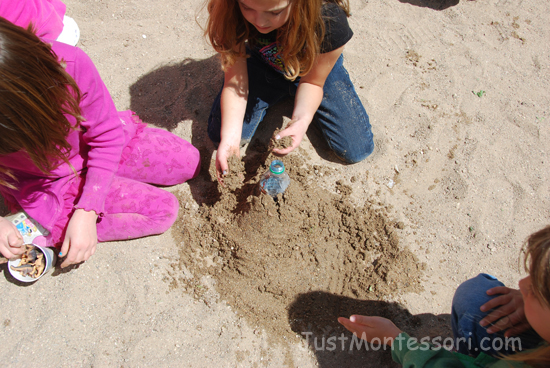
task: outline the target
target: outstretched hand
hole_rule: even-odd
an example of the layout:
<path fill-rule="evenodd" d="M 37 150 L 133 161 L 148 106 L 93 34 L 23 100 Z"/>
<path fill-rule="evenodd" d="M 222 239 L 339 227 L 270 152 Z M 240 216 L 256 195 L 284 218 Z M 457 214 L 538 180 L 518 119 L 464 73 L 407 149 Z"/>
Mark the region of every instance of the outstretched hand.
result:
<path fill-rule="evenodd" d="M 515 336 L 527 330 L 531 327 L 525 316 L 524 309 L 524 304 L 522 295 L 520 291 L 503 286 L 499 286 L 487 290 L 487 295 L 494 295 L 501 294 L 481 306 L 480 310 L 484 312 L 495 309 L 479 322 L 481 326 L 491 326 L 487 328 L 487 333 L 493 333 L 505 330 L 505 337 Z"/>
<path fill-rule="evenodd" d="M 97 243 L 97 226 L 96 224 L 98 215 L 93 211 L 86 211 L 82 209 L 76 209 L 68 224 L 65 236 L 59 256 L 65 256 L 65 260 L 61 264 L 61 268 L 88 260 L 95 252 Z"/>
<path fill-rule="evenodd" d="M 239 142 L 227 142 L 223 140 L 219 144 L 216 156 L 216 168 L 217 178 L 220 184 L 224 185 L 223 178 L 228 172 L 229 169 L 228 160 L 231 155 L 236 155 L 234 156 L 240 157 Z"/>
<path fill-rule="evenodd" d="M 282 149 L 273 149 L 273 154 L 284 156 L 291 152 L 299 146 L 308 128 L 309 124 L 303 122 L 292 120 L 286 128 L 278 133 L 275 139 L 278 140 L 289 135 L 292 139 L 292 145 L 286 148 Z"/>
<path fill-rule="evenodd" d="M 5 257 L 9 259 L 14 259 L 23 254 L 25 250 L 23 238 L 16 226 L 10 221 L 0 216 L 0 253 Z"/>
<path fill-rule="evenodd" d="M 358 315 L 353 315 L 348 319 L 340 316 L 337 321 L 356 336 L 369 342 L 376 338 L 382 343 L 385 344 L 392 345 L 394 339 L 402 332 L 391 320 L 381 317 L 374 317 Z"/>

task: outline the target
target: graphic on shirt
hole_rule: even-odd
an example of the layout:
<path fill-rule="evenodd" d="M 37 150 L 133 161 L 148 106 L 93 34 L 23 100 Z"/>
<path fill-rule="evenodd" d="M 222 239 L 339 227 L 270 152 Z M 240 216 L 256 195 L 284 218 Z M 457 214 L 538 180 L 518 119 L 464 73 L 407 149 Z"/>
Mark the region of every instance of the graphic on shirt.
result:
<path fill-rule="evenodd" d="M 265 38 L 259 38 L 257 42 L 260 47 L 258 50 L 265 62 L 269 64 L 273 68 L 280 73 L 285 74 L 285 69 L 283 61 L 280 54 L 277 42 L 272 42 Z"/>
<path fill-rule="evenodd" d="M 279 72 L 284 74 L 285 68 L 284 63 L 283 65 L 283 60 L 279 54 L 277 46 L 277 42 L 273 42 L 272 44 L 261 48 L 260 53 L 266 62 L 274 69 Z"/>
<path fill-rule="evenodd" d="M 330 52 L 346 44 L 352 38 L 353 33 L 349 26 L 346 13 L 336 3 L 325 3 L 322 8 L 322 15 L 325 27 L 325 32 L 324 37 L 320 45 L 320 53 L 322 54 Z M 254 54 L 279 73 L 288 76 L 288 68 L 283 61 L 281 45 L 276 42 L 279 29 L 271 32 L 267 34 L 255 35 L 250 44 Z"/>

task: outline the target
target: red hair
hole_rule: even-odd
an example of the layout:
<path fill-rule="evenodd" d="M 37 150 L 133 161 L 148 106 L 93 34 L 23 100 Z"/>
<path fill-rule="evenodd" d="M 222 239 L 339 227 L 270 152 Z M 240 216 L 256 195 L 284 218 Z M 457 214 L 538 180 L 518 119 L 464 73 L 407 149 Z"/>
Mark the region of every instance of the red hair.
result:
<path fill-rule="evenodd" d="M 288 20 L 282 27 L 277 30 L 277 41 L 280 46 L 280 52 L 285 68 L 285 77 L 290 80 L 294 80 L 299 76 L 306 75 L 312 68 L 316 57 L 320 52 L 320 47 L 325 34 L 325 30 L 322 12 L 323 0 L 291 0 L 292 6 Z M 246 57 L 245 46 L 245 41 L 254 39 L 258 34 L 257 30 L 245 20 L 241 12 L 237 0 L 209 0 L 207 6 L 209 16 L 205 33 L 214 49 L 220 54 L 223 69 L 225 70 L 233 65 L 237 57 Z M 349 0 L 330 0 L 329 2 L 335 3 L 343 9 L 349 17 Z"/>

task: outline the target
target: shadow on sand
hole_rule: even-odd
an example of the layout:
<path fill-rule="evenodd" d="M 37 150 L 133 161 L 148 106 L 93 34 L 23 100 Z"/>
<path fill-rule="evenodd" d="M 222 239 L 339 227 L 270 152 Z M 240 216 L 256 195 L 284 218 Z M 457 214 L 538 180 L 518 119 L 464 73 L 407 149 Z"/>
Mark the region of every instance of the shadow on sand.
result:
<path fill-rule="evenodd" d="M 291 328 L 296 334 L 302 336 L 316 356 L 319 366 L 323 368 L 339 367 L 343 368 L 388 367 L 400 367 L 391 360 L 391 352 L 382 348 L 378 350 L 366 349 L 365 344 L 358 347 L 358 340 L 337 322 L 337 317 L 348 317 L 354 314 L 385 317 L 393 321 L 400 329 L 417 338 L 428 336 L 433 337 L 440 336 L 444 339 L 452 336 L 450 325 L 450 315 L 419 314 L 414 316 L 406 309 L 398 303 L 372 300 L 360 300 L 319 291 L 314 291 L 298 295 L 294 302 L 288 307 L 288 317 Z"/>
<path fill-rule="evenodd" d="M 171 131 L 176 129 L 181 122 L 185 122 L 184 128 L 191 128 L 191 143 L 200 151 L 201 159 L 201 171 L 198 177 L 189 182 L 193 197 L 199 205 L 203 203 L 213 203 L 219 199 L 220 194 L 217 190 L 217 186 L 208 173 L 212 155 L 215 147 L 207 136 L 207 121 L 212 103 L 222 84 L 223 77 L 218 58 L 213 56 L 203 60 L 186 59 L 178 63 L 174 63 L 162 66 L 143 76 L 130 87 L 131 109 L 137 113 L 143 121 L 151 125 Z"/>
<path fill-rule="evenodd" d="M 223 83 L 223 76 L 217 56 L 202 60 L 186 59 L 181 62 L 162 66 L 142 77 L 130 87 L 131 104 L 130 108 L 138 114 L 142 120 L 152 126 L 174 131 L 181 122 L 190 122 L 191 134 L 191 143 L 200 151 L 202 163 L 201 172 L 197 178 L 189 182 L 192 194 L 197 203 L 210 205 L 218 201 L 220 197 L 216 181 L 211 177 L 209 170 L 214 160 L 213 153 L 217 147 L 210 140 L 207 133 L 207 122 L 213 102 Z M 271 108 L 247 148 L 243 160 L 246 166 L 246 172 L 254 175 L 257 168 L 258 155 L 267 156 L 267 147 L 274 130 L 282 126 L 282 116 L 292 116 L 293 101 L 288 99 Z M 330 151 L 319 130 L 312 124 L 307 134 L 319 155 L 329 161 L 340 162 Z"/>
<path fill-rule="evenodd" d="M 444 10 L 450 7 L 455 6 L 459 4 L 459 0 L 398 0 L 402 3 L 407 3 L 416 6 L 429 8 L 435 10 Z"/>

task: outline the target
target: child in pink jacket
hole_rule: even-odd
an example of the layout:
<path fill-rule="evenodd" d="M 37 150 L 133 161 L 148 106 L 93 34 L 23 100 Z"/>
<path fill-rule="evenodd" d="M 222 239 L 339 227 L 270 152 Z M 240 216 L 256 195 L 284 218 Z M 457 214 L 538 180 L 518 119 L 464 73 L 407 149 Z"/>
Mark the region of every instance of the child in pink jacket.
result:
<path fill-rule="evenodd" d="M 26 28 L 32 23 L 34 25 L 36 34 L 41 38 L 55 40 L 75 46 L 79 40 L 80 34 L 79 28 L 74 19 L 65 15 L 66 5 L 59 0 L 4 0 L 0 2 L 0 16 L 21 27 Z"/>
<path fill-rule="evenodd" d="M 54 41 L 43 42 L 33 33 L 0 18 L 0 144 L 0 192 L 12 210 L 21 208 L 51 233 L 42 242 L 61 249 L 60 256 L 66 256 L 62 267 L 87 260 L 95 251 L 97 242 L 135 238 L 165 232 L 176 219 L 179 204 L 173 194 L 148 184 L 173 185 L 187 181 L 198 174 L 200 159 L 198 150 L 188 142 L 164 130 L 149 128 L 131 111 L 117 112 L 111 97 L 90 58 L 78 48 Z M 12 223 L 0 217 L 0 251 L 6 258 L 14 258 L 23 252 L 22 239 Z"/>
<path fill-rule="evenodd" d="M 67 7 L 60 0 L 4 0 L 0 2 L 0 16 L 5 18 L 14 24 L 22 27 L 27 28 L 31 22 L 34 24 L 37 37 L 53 40 L 57 39 L 63 30 L 63 19 Z"/>

